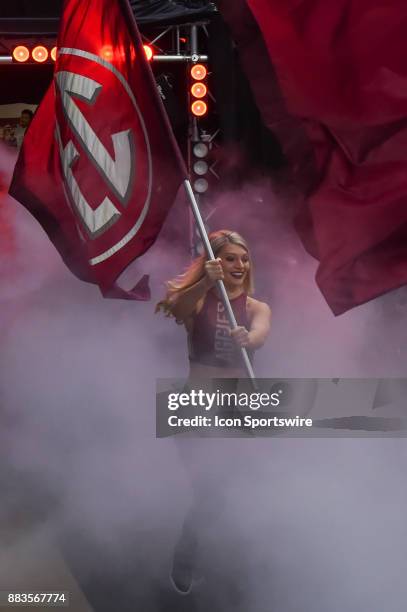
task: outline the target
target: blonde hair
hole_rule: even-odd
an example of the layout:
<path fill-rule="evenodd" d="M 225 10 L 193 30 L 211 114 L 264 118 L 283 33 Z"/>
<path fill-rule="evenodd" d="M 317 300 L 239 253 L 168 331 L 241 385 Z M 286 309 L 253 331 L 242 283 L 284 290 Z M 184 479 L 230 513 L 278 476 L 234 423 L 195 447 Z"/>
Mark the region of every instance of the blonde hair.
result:
<path fill-rule="evenodd" d="M 181 294 L 187 289 L 191 287 L 202 279 L 205 274 L 205 263 L 207 259 L 206 253 L 193 260 L 184 273 L 171 280 L 166 283 L 167 292 L 165 298 L 156 305 L 155 313 L 162 309 L 167 316 L 172 316 L 172 308 Z M 244 280 L 244 291 L 250 296 L 254 291 L 253 280 L 253 273 L 248 244 L 240 234 L 227 230 L 219 230 L 208 235 L 208 238 L 215 257 L 217 257 L 222 248 L 228 244 L 236 245 L 241 247 L 246 251 L 249 256 L 250 266 L 247 274 Z"/>

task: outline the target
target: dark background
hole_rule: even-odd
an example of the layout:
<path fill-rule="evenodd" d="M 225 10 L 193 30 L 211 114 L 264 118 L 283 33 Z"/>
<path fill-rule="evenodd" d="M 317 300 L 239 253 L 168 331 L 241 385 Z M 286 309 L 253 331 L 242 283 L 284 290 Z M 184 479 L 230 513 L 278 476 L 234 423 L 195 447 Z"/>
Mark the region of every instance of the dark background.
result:
<path fill-rule="evenodd" d="M 208 83 L 215 100 L 207 117 L 199 123 L 209 134 L 220 128 L 220 164 L 228 188 L 242 172 L 252 172 L 268 175 L 285 164 L 280 145 L 273 133 L 264 126 L 248 82 L 240 66 L 238 54 L 227 27 L 220 14 L 213 16 L 208 26 L 209 38 L 201 36 L 200 47 L 208 53 L 211 75 Z M 0 16 L 0 54 L 10 54 L 15 44 L 29 42 L 32 47 L 34 41 L 52 46 L 55 42 L 63 0 L 45 0 L 37 1 L 19 0 L 2 8 Z M 0 105 L 20 102 L 39 104 L 52 78 L 54 63 L 44 64 L 0 65 L 1 88 L 0 93 Z M 152 68 L 158 81 L 170 83 L 172 89 L 167 91 L 167 111 L 179 144 L 185 154 L 188 131 L 188 115 L 187 96 L 188 78 L 186 66 L 154 63 Z M 150 26 L 143 26 L 140 31 L 148 38 L 156 31 Z M 164 39 L 159 42 L 168 51 L 168 42 Z M 237 167 L 230 171 L 231 159 Z"/>

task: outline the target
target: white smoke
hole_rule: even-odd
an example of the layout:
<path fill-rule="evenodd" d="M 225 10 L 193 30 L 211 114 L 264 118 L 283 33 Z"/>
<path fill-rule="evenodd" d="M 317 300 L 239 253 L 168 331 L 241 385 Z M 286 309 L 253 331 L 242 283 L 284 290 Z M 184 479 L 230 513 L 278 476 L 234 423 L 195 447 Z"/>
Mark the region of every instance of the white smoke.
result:
<path fill-rule="evenodd" d="M 188 445 L 155 438 L 155 381 L 157 377 L 183 377 L 188 373 L 184 330 L 153 311 L 154 302 L 161 298 L 164 280 L 177 274 L 188 261 L 185 248 L 177 249 L 164 236 L 141 261 L 127 272 L 128 284 L 149 270 L 153 275 L 153 300 L 150 303 L 110 301 L 100 297 L 98 290 L 77 280 L 66 270 L 39 225 L 10 197 L 0 201 L 0 218 L 12 235 L 5 250 L 2 246 L 0 304 L 1 304 L 0 390 L 3 426 L 0 440 L 4 456 L 1 522 L 10 534 L 9 553 L 15 552 L 15 575 L 22 567 L 17 554 L 21 547 L 28 554 L 28 546 L 46 527 L 76 579 L 79 580 L 95 610 L 163 610 L 164 609 L 280 611 L 281 612 L 401 612 L 406 593 L 403 571 L 407 560 L 403 546 L 407 495 L 404 488 L 405 440 L 298 440 L 298 439 L 199 440 Z M 304 251 L 288 222 L 290 215 L 277 204 L 290 199 L 282 189 L 277 197 L 268 183 L 247 187 L 236 193 L 219 195 L 214 205 L 223 204 L 213 218 L 217 225 L 240 231 L 253 247 L 258 296 L 271 304 L 274 324 L 268 345 L 257 354 L 256 366 L 259 376 L 288 377 L 400 376 L 404 310 L 400 312 L 400 301 L 391 295 L 336 318 L 333 317 L 313 281 L 316 264 Z M 202 497 L 204 485 L 217 503 L 198 526 L 201 538 L 201 560 L 207 580 L 182 604 L 182 599 L 172 592 L 167 578 L 175 543 L 194 488 Z M 128 604 L 103 603 L 101 593 L 126 593 Z M 2 151 L 1 171 L 10 177 L 13 157 Z M 14 532 L 13 526 L 18 509 L 25 519 Z M 16 533 L 25 534 L 26 550 Z"/>

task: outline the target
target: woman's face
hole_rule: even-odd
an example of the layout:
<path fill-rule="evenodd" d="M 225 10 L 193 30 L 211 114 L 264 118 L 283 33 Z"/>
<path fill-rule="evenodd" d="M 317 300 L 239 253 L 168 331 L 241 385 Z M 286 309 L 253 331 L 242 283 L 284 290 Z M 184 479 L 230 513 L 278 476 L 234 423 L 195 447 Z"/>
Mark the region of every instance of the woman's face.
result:
<path fill-rule="evenodd" d="M 216 256 L 221 258 L 221 260 L 224 276 L 224 281 L 226 288 L 235 289 L 243 286 L 250 268 L 250 261 L 248 253 L 243 247 L 232 244 L 225 244 Z"/>

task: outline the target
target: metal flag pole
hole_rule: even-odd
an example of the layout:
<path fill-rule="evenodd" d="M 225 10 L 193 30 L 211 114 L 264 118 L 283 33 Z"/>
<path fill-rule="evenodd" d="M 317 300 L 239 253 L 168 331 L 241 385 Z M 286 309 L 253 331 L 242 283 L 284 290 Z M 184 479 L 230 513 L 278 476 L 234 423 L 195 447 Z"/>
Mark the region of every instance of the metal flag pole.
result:
<path fill-rule="evenodd" d="M 211 246 L 208 237 L 196 199 L 189 180 L 185 178 L 184 184 L 191 206 L 192 211 L 203 243 L 208 256 L 210 260 L 216 260 Z M 222 301 L 227 313 L 231 329 L 237 329 L 237 323 L 233 312 L 223 281 L 219 280 L 216 283 L 220 293 Z M 245 368 L 254 388 L 256 389 L 255 375 L 250 361 L 248 355 L 246 348 L 241 347 L 241 352 L 245 367 Z"/>

